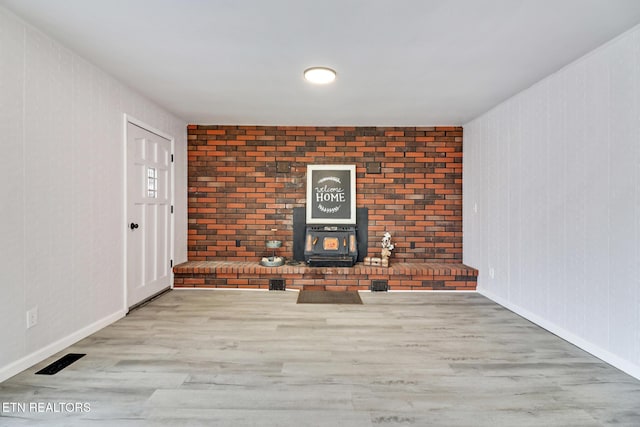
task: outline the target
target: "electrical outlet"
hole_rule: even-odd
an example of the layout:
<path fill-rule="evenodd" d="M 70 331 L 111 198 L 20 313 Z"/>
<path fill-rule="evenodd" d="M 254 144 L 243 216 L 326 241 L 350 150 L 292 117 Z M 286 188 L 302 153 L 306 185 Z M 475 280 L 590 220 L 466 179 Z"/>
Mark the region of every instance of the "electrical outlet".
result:
<path fill-rule="evenodd" d="M 29 310 L 28 310 L 26 314 L 27 318 L 27 329 L 29 329 L 37 325 L 38 321 L 38 308 L 37 306 Z"/>

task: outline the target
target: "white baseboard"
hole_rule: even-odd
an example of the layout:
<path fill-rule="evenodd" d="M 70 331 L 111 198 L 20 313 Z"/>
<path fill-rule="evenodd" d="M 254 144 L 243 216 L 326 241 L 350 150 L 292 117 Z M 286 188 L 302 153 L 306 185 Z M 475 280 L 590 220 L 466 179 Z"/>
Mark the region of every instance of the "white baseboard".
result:
<path fill-rule="evenodd" d="M 603 361 L 640 380 L 640 366 L 626 360 L 586 340 L 563 328 L 501 297 L 483 289 L 478 289 L 477 292 L 528 320 L 587 352 Z"/>
<path fill-rule="evenodd" d="M 386 292 L 393 293 L 449 293 L 453 294 L 470 293 L 477 293 L 477 291 L 475 290 L 419 290 L 396 290 L 390 289 Z M 369 291 L 364 291 L 367 292 L 371 292 Z"/>
<path fill-rule="evenodd" d="M 127 314 L 126 310 L 120 310 L 91 324 L 65 337 L 42 348 L 6 366 L 0 368 L 0 383 L 27 369 L 75 343 L 79 341 L 122 318 Z"/>

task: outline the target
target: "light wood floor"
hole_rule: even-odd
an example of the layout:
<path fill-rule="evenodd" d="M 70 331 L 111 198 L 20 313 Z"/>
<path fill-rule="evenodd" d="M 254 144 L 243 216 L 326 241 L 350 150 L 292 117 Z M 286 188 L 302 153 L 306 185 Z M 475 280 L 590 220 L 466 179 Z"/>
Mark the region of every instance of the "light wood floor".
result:
<path fill-rule="evenodd" d="M 89 404 L 89 411 L 48 412 L 11 410 L 1 413 L 0 425 L 216 426 L 564 426 L 640 425 L 640 382 L 584 352 L 475 293 L 361 293 L 364 305 L 296 304 L 297 292 L 206 291 L 170 291 L 118 322 L 0 385 L 0 402 Z M 35 371 L 68 352 L 88 353 L 85 357 L 54 376 L 33 375 Z"/>

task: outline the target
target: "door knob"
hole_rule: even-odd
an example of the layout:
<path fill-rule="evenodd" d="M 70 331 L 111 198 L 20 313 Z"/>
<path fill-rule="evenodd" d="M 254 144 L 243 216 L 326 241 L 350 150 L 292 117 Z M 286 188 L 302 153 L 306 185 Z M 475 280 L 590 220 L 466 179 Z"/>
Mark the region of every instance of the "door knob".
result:
<path fill-rule="evenodd" d="M 132 222 L 130 225 L 130 229 L 133 230 L 137 229 L 139 226 L 140 225 Z"/>

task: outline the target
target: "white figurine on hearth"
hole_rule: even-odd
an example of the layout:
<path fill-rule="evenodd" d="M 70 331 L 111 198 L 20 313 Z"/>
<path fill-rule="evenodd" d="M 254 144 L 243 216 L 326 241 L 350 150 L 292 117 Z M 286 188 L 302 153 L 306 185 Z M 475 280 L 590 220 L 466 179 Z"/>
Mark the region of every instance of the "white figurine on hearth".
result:
<path fill-rule="evenodd" d="M 385 232 L 384 236 L 382 240 L 382 249 L 381 253 L 382 263 L 383 266 L 388 266 L 388 260 L 391 255 L 393 248 L 394 250 L 394 246 L 391 242 L 391 236 L 389 232 Z"/>

